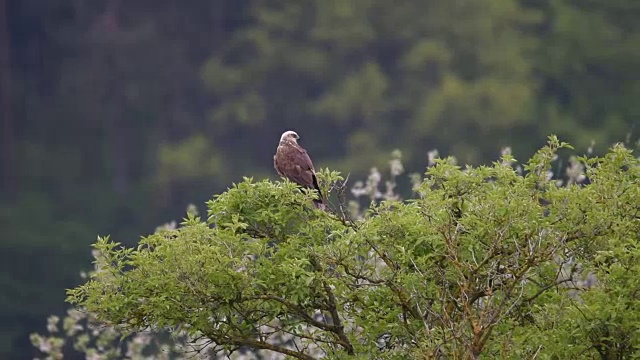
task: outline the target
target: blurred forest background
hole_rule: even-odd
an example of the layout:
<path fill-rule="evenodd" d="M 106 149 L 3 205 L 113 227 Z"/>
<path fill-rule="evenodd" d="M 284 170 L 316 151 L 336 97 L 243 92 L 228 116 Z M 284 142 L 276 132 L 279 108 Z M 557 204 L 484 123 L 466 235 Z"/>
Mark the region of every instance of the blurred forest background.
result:
<path fill-rule="evenodd" d="M 114 240 L 131 244 L 163 222 L 182 218 L 187 203 L 200 204 L 244 176 L 276 178 L 271 161 L 280 134 L 287 129 L 298 130 L 317 167 L 328 167 L 361 178 L 372 165 L 384 167 L 393 149 L 401 149 L 407 169 L 421 173 L 427 162 L 427 152 L 434 148 L 465 163 L 478 164 L 498 158 L 501 146 L 510 145 L 517 159 L 526 160 L 553 132 L 582 152 L 592 146 L 598 153 L 617 141 L 634 142 L 640 128 L 640 1 L 634 0 L 161 0 L 0 0 L 0 229 L 0 359 L 31 358 L 28 333 L 44 328 L 47 315 L 64 310 L 64 290 L 80 282 L 79 272 L 90 268 L 90 245 L 98 234 L 111 234 Z"/>

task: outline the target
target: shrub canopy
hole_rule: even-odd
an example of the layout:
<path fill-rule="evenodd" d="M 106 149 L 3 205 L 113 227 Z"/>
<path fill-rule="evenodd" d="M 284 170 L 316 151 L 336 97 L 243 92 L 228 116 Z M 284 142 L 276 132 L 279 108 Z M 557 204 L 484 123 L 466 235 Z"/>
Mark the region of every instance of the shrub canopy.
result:
<path fill-rule="evenodd" d="M 186 331 L 191 337 L 211 341 L 207 351 L 232 351 L 241 347 L 271 350 L 297 358 L 474 358 L 627 358 L 638 356 L 640 343 L 640 247 L 640 161 L 622 146 L 615 146 L 604 157 L 579 159 L 585 170 L 581 183 L 569 181 L 564 187 L 547 175 L 558 150 L 569 146 L 554 137 L 524 165 L 524 176 L 509 165 L 516 161 L 508 155 L 490 166 L 460 168 L 446 159 L 429 168 L 421 184 L 415 189 L 419 197 L 406 201 L 384 201 L 372 205 L 358 220 L 341 211 L 323 212 L 310 206 L 313 194 L 297 190 L 295 184 L 247 179 L 209 201 L 206 220 L 190 214 L 177 229 L 162 230 L 142 239 L 136 248 L 126 248 L 103 237 L 96 242 L 98 269 L 87 283 L 69 291 L 69 301 L 95 314 L 102 321 L 132 332 L 151 328 Z M 339 174 L 326 171 L 319 173 L 327 191 L 341 180 Z"/>

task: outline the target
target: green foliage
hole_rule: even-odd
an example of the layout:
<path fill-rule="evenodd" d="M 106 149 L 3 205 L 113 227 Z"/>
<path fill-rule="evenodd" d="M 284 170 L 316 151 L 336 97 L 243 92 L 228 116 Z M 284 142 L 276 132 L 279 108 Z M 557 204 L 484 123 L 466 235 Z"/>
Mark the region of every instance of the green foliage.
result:
<path fill-rule="evenodd" d="M 47 330 L 46 334 L 32 333 L 30 337 L 31 344 L 45 357 L 35 358 L 51 360 L 64 359 L 72 355 L 67 351 L 71 348 L 88 358 L 107 359 L 120 359 L 125 358 L 133 360 L 165 359 L 184 360 L 192 359 L 197 352 L 199 359 L 223 359 L 225 354 L 217 356 L 207 349 L 211 346 L 206 338 L 195 339 L 188 336 L 187 332 L 178 328 L 170 332 L 149 329 L 129 335 L 119 327 L 106 326 L 97 319 L 94 313 L 73 309 L 69 309 L 63 319 L 53 314 L 47 320 Z M 175 221 L 157 228 L 157 233 L 175 230 L 176 226 Z M 98 258 L 94 265 L 94 270 L 88 275 L 92 276 L 95 272 L 103 267 L 99 253 L 94 251 L 93 255 Z M 249 349 L 243 349 L 244 355 L 243 359 L 260 358 L 263 354 L 253 351 L 249 354 Z M 196 209 L 191 205 L 186 212 L 195 213 Z M 88 274 L 82 273 L 82 277 L 86 279 Z"/>
<path fill-rule="evenodd" d="M 64 0 L 23 0 L 7 2 L 7 21 L 0 22 L 9 39 L 1 47 L 10 63 L 12 94 L 2 95 L 3 131 L 0 183 L 17 185 L 0 189 L 0 223 L 5 230 L 1 253 L 7 254 L 0 275 L 5 295 L 0 300 L 0 357 L 22 356 L 27 335 L 43 316 L 58 307 L 62 288 L 73 286 L 92 233 L 111 233 L 114 238 L 130 246 L 142 232 L 180 212 L 186 202 L 199 202 L 245 175 L 276 178 L 270 161 L 278 136 L 287 128 L 298 130 L 317 167 L 328 166 L 361 179 L 372 166 L 383 167 L 390 149 L 401 149 L 408 168 L 423 168 L 427 151 L 437 147 L 442 154 L 458 156 L 462 163 L 485 164 L 501 146 L 512 145 L 515 154 L 529 154 L 539 147 L 544 134 L 557 133 L 581 151 L 588 148 L 601 155 L 612 142 L 624 140 L 628 147 L 636 141 L 640 108 L 640 53 L 639 2 L 635 0 L 417 0 L 375 1 L 304 0 L 254 1 L 247 0 L 137 1 L 102 0 L 95 3 Z M 374 192 L 378 172 L 372 172 L 360 190 L 362 203 L 388 198 L 385 182 Z M 358 202 L 339 210 L 359 218 Z M 409 190 L 399 177 L 397 192 L 406 198 Z"/>
<path fill-rule="evenodd" d="M 569 183 L 563 187 L 546 175 L 558 149 L 570 147 L 554 138 L 525 165 L 525 176 L 509 165 L 515 161 L 509 154 L 491 166 L 461 168 L 448 160 L 437 160 L 416 190 L 420 198 L 404 202 L 396 200 L 375 201 L 359 221 L 341 213 L 320 211 L 311 207 L 312 193 L 300 191 L 290 182 L 255 181 L 247 179 L 209 201 L 206 220 L 190 214 L 178 228 L 160 231 L 141 240 L 137 248 L 126 248 L 103 237 L 95 245 L 97 270 L 86 284 L 68 291 L 69 301 L 126 333 L 150 329 L 178 329 L 195 338 L 211 340 L 211 351 L 232 351 L 241 347 L 274 351 L 296 358 L 308 359 L 324 356 L 331 358 L 530 358 L 625 358 L 635 356 L 638 345 L 638 267 L 640 223 L 640 161 L 619 144 L 602 158 L 582 158 L 588 183 Z M 323 171 L 324 186 L 335 189 L 339 174 Z"/>
<path fill-rule="evenodd" d="M 206 347 L 206 343 L 197 341 L 189 343 L 189 339 L 183 332 L 177 331 L 170 335 L 165 332 L 143 331 L 130 336 L 126 336 L 114 327 L 105 326 L 98 321 L 93 314 L 70 308 L 64 318 L 53 315 L 47 319 L 47 335 L 33 333 L 30 337 L 32 345 L 45 355 L 47 360 L 65 359 L 65 349 L 71 347 L 76 351 L 83 354 L 90 359 L 121 359 L 125 358 L 133 360 L 162 359 L 192 359 L 194 351 L 201 350 L 201 359 L 208 359 L 202 349 Z"/>

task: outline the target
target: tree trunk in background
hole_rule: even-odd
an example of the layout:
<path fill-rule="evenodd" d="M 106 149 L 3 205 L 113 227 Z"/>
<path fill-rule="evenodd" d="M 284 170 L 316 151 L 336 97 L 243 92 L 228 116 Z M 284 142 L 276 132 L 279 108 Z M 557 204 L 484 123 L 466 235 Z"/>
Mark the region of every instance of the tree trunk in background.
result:
<path fill-rule="evenodd" d="M 225 18 L 227 7 L 226 0 L 219 0 L 214 2 L 212 14 L 212 35 L 211 33 L 212 40 L 212 44 L 213 54 L 219 54 L 224 40 L 226 35 L 225 22 Z"/>
<path fill-rule="evenodd" d="M 112 188 L 116 194 L 122 196 L 126 195 L 128 188 L 128 167 L 127 148 L 128 144 L 127 137 L 128 135 L 127 128 L 123 122 L 123 118 L 122 114 L 125 101 L 122 99 L 123 95 L 118 83 L 113 81 L 108 83 L 107 97 L 103 100 L 113 105 L 111 111 L 107 116 L 107 136 L 109 140 L 110 154 Z M 121 4 L 121 0 L 109 0 L 106 6 L 105 11 L 101 17 L 101 30 L 112 35 L 106 34 L 110 38 L 116 33 L 120 31 L 119 16 L 118 12 Z M 110 72 L 115 74 L 118 70 L 117 60 L 118 54 L 114 54 L 115 47 L 109 47 L 109 50 L 101 55 L 106 58 L 100 59 L 106 63 L 106 69 Z"/>
<path fill-rule="evenodd" d="M 1 167 L 2 171 L 0 188 L 0 192 L 4 192 L 10 196 L 15 195 L 16 189 L 15 169 L 14 146 L 14 121 L 12 112 L 11 69 L 11 52 L 9 34 L 9 25 L 7 19 L 7 5 L 5 0 L 0 0 L 0 116 L 2 120 L 2 132 L 0 149 L 1 153 Z"/>
<path fill-rule="evenodd" d="M 118 110 L 113 112 L 116 114 L 109 115 L 108 121 L 108 130 L 110 141 L 112 171 L 111 175 L 112 183 L 112 187 L 116 194 L 122 196 L 126 196 L 129 187 L 127 149 L 128 144 L 127 139 L 128 134 L 127 129 L 122 122 L 122 117 L 117 115 L 122 112 Z M 118 98 L 118 94 L 114 94 L 114 98 Z M 122 106 L 122 104 L 118 104 L 117 106 Z"/>

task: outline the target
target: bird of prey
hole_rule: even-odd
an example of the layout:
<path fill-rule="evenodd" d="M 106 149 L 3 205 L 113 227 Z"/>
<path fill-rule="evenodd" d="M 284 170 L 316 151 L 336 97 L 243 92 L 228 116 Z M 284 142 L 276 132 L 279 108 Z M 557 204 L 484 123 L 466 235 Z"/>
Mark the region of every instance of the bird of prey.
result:
<path fill-rule="evenodd" d="M 319 187 L 315 171 L 311 160 L 306 150 L 299 145 L 297 141 L 300 137 L 295 131 L 285 131 L 281 136 L 280 141 L 274 156 L 274 167 L 279 175 L 288 179 L 296 183 L 302 187 L 310 189 L 315 189 L 318 193 L 320 199 L 314 199 L 314 205 L 318 208 L 324 208 L 323 197 Z"/>

